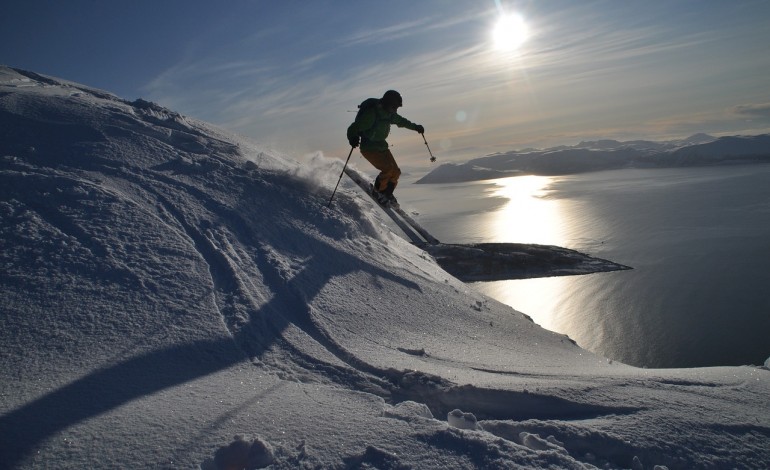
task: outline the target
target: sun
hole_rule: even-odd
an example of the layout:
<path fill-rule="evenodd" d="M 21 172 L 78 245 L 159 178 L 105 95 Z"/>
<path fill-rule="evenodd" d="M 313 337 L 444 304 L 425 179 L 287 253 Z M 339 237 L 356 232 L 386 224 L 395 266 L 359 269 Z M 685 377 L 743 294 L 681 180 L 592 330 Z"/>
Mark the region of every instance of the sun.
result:
<path fill-rule="evenodd" d="M 493 30 L 492 35 L 495 48 L 502 51 L 515 51 L 527 40 L 529 35 L 527 26 L 523 18 L 517 14 L 508 14 L 510 15 L 501 16 Z"/>

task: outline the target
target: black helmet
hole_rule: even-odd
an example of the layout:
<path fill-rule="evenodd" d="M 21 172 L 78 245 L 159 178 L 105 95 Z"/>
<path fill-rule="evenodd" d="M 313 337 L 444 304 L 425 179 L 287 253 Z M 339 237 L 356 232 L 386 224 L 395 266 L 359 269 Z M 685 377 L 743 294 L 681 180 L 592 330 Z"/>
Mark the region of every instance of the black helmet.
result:
<path fill-rule="evenodd" d="M 397 108 L 402 106 L 402 97 L 397 91 L 393 90 L 387 90 L 381 99 L 383 106 L 388 107 Z"/>

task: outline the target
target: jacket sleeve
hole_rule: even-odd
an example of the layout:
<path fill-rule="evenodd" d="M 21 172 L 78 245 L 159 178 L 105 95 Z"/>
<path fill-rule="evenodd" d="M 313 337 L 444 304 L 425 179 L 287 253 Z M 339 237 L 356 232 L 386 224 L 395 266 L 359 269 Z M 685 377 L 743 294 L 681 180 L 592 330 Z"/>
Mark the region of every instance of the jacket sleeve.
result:
<path fill-rule="evenodd" d="M 354 122 L 347 128 L 347 135 L 348 139 L 354 138 L 363 132 L 370 129 L 374 125 L 376 118 L 376 111 L 373 106 L 360 114 Z"/>
<path fill-rule="evenodd" d="M 416 131 L 417 125 L 405 118 L 395 113 L 391 116 L 391 122 L 399 127 L 405 128 Z"/>

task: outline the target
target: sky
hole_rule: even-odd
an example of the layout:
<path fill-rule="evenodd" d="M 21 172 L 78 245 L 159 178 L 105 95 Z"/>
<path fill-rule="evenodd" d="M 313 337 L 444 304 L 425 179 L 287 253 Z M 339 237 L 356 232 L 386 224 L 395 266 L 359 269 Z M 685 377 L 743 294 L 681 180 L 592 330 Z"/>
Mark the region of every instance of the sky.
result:
<path fill-rule="evenodd" d="M 107 90 L 127 99 L 143 98 L 195 118 L 213 123 L 276 149 L 298 156 L 317 152 L 344 160 L 350 150 L 344 133 L 361 101 L 396 88 L 405 100 L 399 114 L 425 127 L 425 137 L 439 163 L 466 160 L 500 151 L 576 143 L 600 138 L 664 140 L 704 132 L 716 135 L 767 133 L 770 129 L 770 28 L 770 2 L 760 0 L 533 1 L 478 0 L 312 1 L 231 0 L 223 3 L 198 0 L 71 1 L 7 0 L 0 18 L 0 63 Z M 394 127 L 389 142 L 401 167 L 419 169 L 430 166 L 428 150 L 418 134 Z M 499 19 L 515 14 L 527 31 L 518 48 L 501 49 L 492 34 Z"/>

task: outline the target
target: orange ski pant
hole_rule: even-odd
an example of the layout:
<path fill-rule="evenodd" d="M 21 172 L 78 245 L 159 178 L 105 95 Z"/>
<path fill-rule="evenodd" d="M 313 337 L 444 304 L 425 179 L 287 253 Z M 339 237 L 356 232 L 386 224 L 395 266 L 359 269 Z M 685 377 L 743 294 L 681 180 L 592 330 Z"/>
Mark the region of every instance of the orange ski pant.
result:
<path fill-rule="evenodd" d="M 393 183 L 394 188 L 397 185 L 401 172 L 390 150 L 362 150 L 361 151 L 362 156 L 380 171 L 378 178 L 379 184 L 378 191 L 384 191 L 387 187 L 389 183 Z"/>

